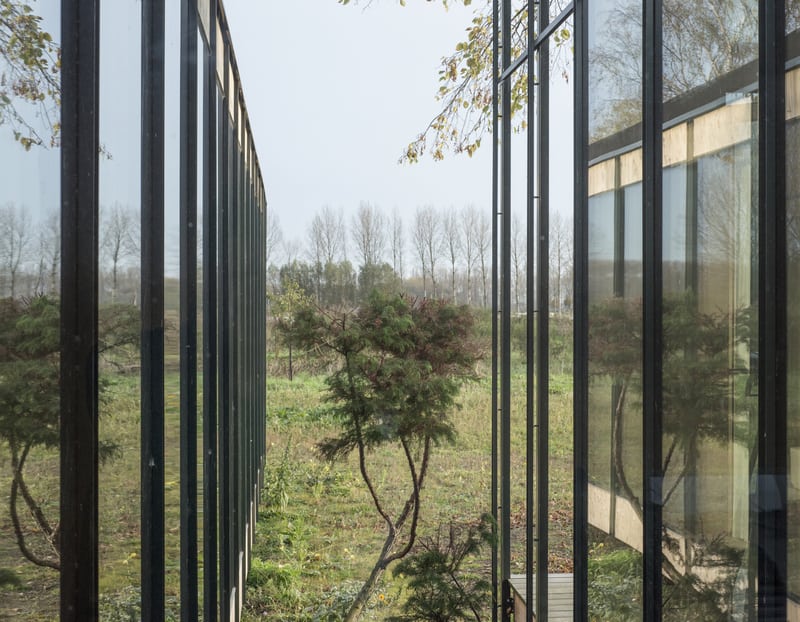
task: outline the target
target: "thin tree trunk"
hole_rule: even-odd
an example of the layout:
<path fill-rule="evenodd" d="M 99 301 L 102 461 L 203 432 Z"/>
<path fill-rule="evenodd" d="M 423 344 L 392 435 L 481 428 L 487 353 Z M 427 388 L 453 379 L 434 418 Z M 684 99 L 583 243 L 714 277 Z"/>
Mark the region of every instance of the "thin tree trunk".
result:
<path fill-rule="evenodd" d="M 368 602 L 370 597 L 374 591 L 387 567 L 386 559 L 396 540 L 396 535 L 390 531 L 385 541 L 380 554 L 369 576 L 361 588 L 346 615 L 345 622 L 354 622 L 360 618 Z"/>

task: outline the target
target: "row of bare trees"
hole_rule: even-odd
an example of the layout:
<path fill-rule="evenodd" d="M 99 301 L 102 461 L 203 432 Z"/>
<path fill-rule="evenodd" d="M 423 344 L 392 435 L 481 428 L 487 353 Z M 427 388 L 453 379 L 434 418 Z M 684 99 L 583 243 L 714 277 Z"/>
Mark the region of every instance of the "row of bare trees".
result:
<path fill-rule="evenodd" d="M 58 293 L 60 274 L 60 223 L 58 213 L 54 211 L 35 218 L 31 209 L 8 202 L 0 207 L 0 297 L 16 297 Z M 101 207 L 100 224 L 101 298 L 112 301 L 135 303 L 139 285 L 138 259 L 140 242 L 138 213 L 133 208 L 116 203 L 110 206 Z"/>
<path fill-rule="evenodd" d="M 456 303 L 487 307 L 491 304 L 492 229 L 491 214 L 472 205 L 457 209 L 438 209 L 429 205 L 417 208 L 413 214 L 404 216 L 396 209 L 387 213 L 369 202 L 362 202 L 352 216 L 346 217 L 344 209 L 325 206 L 318 210 L 308 227 L 305 245 L 284 238 L 275 212 L 268 214 L 267 257 L 272 290 L 278 293 L 288 280 L 298 285 L 320 304 L 337 304 L 353 302 L 376 287 L 401 288 L 421 296 L 448 299 Z M 550 310 L 565 313 L 571 307 L 572 257 L 572 222 L 555 212 L 551 217 L 550 244 Z M 513 302 L 517 312 L 525 309 L 526 237 L 524 227 L 516 217 L 513 222 L 511 245 Z"/>

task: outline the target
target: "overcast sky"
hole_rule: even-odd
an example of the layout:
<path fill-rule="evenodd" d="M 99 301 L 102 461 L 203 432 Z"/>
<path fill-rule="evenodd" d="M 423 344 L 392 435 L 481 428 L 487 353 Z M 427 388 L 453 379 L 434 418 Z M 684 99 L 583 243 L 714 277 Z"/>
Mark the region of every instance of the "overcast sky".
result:
<path fill-rule="evenodd" d="M 423 129 L 440 108 L 434 98 L 438 85 L 438 63 L 464 36 L 474 11 L 456 4 L 446 11 L 439 2 L 411 1 L 403 8 L 394 0 L 375 0 L 370 4 L 341 6 L 334 0 L 229 0 L 225 3 L 256 144 L 262 166 L 270 208 L 277 213 L 286 236 L 304 241 L 307 227 L 316 210 L 325 205 L 352 210 L 365 200 L 389 210 L 395 207 L 411 215 L 417 206 L 460 207 L 472 203 L 489 210 L 491 203 L 491 150 L 482 148 L 473 158 L 454 155 L 439 163 L 427 158 L 415 165 L 397 164 L 404 147 Z"/>
<path fill-rule="evenodd" d="M 363 200 L 390 211 L 397 207 L 410 223 L 416 207 L 461 208 L 471 203 L 491 214 L 491 143 L 487 138 L 474 157 L 449 154 L 444 162 L 435 162 L 426 156 L 417 165 L 397 164 L 402 151 L 441 109 L 437 100 L 439 62 L 461 41 L 476 9 L 456 2 L 446 11 L 440 1 L 409 0 L 405 8 L 396 0 L 374 0 L 343 6 L 335 0 L 224 0 L 270 207 L 278 216 L 286 237 L 305 244 L 308 226 L 315 212 L 327 204 L 352 214 Z M 118 204 L 139 210 L 139 80 L 141 1 L 119 0 L 112 11 L 102 11 L 101 62 L 101 140 L 109 157 L 101 158 L 100 195 L 102 206 Z M 36 149 L 26 156 L 5 130 L 0 171 L 3 198 L 42 215 L 56 209 L 59 184 L 40 181 L 57 179 L 58 150 Z M 562 116 L 555 121 L 551 171 L 554 210 L 571 212 L 571 95 L 565 80 L 557 75 L 552 82 L 555 93 L 551 111 Z M 168 3 L 167 88 L 168 113 L 166 137 L 168 166 L 177 167 L 178 141 L 178 3 Z M 177 175 L 167 175 L 167 266 L 177 255 Z M 524 157 L 515 157 L 512 202 L 514 212 L 522 215 L 525 197 Z M 57 33 L 58 0 L 37 0 L 47 28 Z M 520 134 L 511 141 L 515 154 L 525 155 L 525 136 Z"/>

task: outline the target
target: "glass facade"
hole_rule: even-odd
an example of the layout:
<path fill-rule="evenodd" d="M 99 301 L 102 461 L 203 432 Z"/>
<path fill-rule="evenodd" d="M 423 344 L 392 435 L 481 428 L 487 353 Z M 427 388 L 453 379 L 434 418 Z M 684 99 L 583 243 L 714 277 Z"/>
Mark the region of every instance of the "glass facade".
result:
<path fill-rule="evenodd" d="M 58 55 L 61 39 L 59 28 L 60 1 L 50 0 L 39 2 L 28 11 L 21 3 L 3 4 L 0 25 L 0 221 L 0 500 L 3 506 L 0 521 L 0 575 L 21 567 L 30 569 L 29 576 L 17 580 L 34 578 L 36 587 L 44 593 L 40 606 L 45 613 L 57 612 L 59 594 L 59 428 L 59 284 L 61 273 L 61 254 L 58 183 L 43 181 L 59 179 L 60 156 Z M 0 593 L 0 618 L 11 613 L 29 598 L 18 590 Z"/>
<path fill-rule="evenodd" d="M 37 595 L 36 599 L 3 591 L 0 614 L 64 620 L 130 619 L 239 620 L 248 570 L 265 449 L 265 249 L 266 197 L 223 7 L 215 0 L 184 0 L 176 4 L 147 0 L 106 6 L 100 2 L 36 0 L 30 3 L 6 2 L 0 8 L 0 169 L 0 333 L 0 485 L 12 520 L 0 519 L 0 581 L 24 581 Z"/>
<path fill-rule="evenodd" d="M 798 279 L 796 225 L 798 218 L 797 154 L 800 144 L 796 121 L 800 108 L 798 3 L 742 0 L 693 2 L 606 0 L 569 3 L 574 16 L 575 101 L 574 486 L 573 620 L 800 620 L 800 552 L 797 507 L 800 453 L 797 333 Z M 533 265 L 536 283 L 546 267 Z M 547 502 L 536 496 L 537 513 Z M 498 84 L 509 79 L 500 67 Z M 502 157 L 498 178 L 502 197 Z"/>

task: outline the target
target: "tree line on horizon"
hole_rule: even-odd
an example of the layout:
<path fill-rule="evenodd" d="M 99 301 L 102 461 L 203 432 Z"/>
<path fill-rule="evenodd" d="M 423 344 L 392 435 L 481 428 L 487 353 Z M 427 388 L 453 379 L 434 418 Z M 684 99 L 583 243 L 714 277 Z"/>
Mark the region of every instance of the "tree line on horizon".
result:
<path fill-rule="evenodd" d="M 267 292 L 273 296 L 285 293 L 290 282 L 320 306 L 356 305 L 374 290 L 403 291 L 418 297 L 446 299 L 454 303 L 487 309 L 491 304 L 492 254 L 492 226 L 490 213 L 471 204 L 459 209 L 438 209 L 432 206 L 419 207 L 407 221 L 397 209 L 388 213 L 365 201 L 348 219 L 343 208 L 320 207 L 309 224 L 304 243 L 284 239 L 276 213 L 268 211 L 266 244 Z M 0 298 L 29 297 L 42 294 L 57 295 L 60 287 L 60 223 L 55 210 L 34 220 L 33 211 L 10 202 L 0 205 Z M 140 286 L 140 232 L 138 211 L 130 206 L 117 203 L 101 207 L 99 228 L 100 302 L 137 304 Z M 573 261 L 571 221 L 555 211 L 550 222 L 550 311 L 570 314 Z M 512 218 L 511 259 L 512 312 L 522 313 L 526 307 L 526 227 L 520 216 Z"/>
<path fill-rule="evenodd" d="M 285 293 L 290 284 L 296 286 L 311 300 L 321 306 L 357 305 L 375 289 L 386 292 L 403 291 L 418 297 L 446 299 L 454 303 L 483 308 L 491 307 L 492 269 L 492 214 L 471 204 L 462 208 L 439 209 L 429 205 L 418 207 L 408 222 L 397 209 L 387 212 L 368 202 L 362 202 L 348 219 L 343 208 L 322 207 L 316 212 L 307 228 L 304 243 L 284 238 L 278 216 L 271 210 L 267 217 L 267 246 L 268 290 L 273 296 Z M 571 313 L 571 291 L 573 261 L 571 221 L 556 211 L 551 217 L 549 236 L 550 311 L 560 313 Z M 526 225 L 518 215 L 512 219 L 511 246 L 511 283 L 513 312 L 524 312 L 526 308 Z"/>

